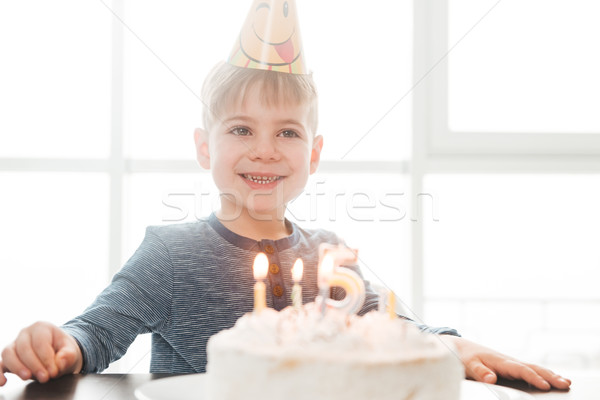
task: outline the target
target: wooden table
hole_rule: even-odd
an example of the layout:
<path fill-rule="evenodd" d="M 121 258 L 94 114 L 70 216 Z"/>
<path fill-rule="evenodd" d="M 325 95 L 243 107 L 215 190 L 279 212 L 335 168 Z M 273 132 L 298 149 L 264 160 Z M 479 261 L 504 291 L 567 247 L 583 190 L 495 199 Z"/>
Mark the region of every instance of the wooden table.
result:
<path fill-rule="evenodd" d="M 135 400 L 134 393 L 136 387 L 151 380 L 174 376 L 167 374 L 92 374 L 88 375 L 72 375 L 63 377 L 45 384 L 41 384 L 31 381 L 23 382 L 13 375 L 9 375 L 9 381 L 4 387 L 0 387 L 0 400 L 52 400 L 56 399 L 67 400 Z M 519 382 L 501 381 L 502 385 L 522 390 L 533 395 L 536 400 L 593 400 L 600 399 L 600 371 L 593 371 L 589 372 L 579 372 L 565 375 L 574 381 L 570 391 L 560 391 L 542 392 L 529 388 L 526 384 Z"/>

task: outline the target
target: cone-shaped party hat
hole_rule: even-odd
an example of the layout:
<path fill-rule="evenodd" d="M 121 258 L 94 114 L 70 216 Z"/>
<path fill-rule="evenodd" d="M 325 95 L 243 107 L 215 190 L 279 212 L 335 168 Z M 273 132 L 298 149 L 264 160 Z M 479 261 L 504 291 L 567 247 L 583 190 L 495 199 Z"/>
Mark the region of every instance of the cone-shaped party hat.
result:
<path fill-rule="evenodd" d="M 298 74 L 307 74 L 305 63 L 295 0 L 254 0 L 248 15 L 228 60 L 230 64 L 240 67 L 268 70 Z"/>

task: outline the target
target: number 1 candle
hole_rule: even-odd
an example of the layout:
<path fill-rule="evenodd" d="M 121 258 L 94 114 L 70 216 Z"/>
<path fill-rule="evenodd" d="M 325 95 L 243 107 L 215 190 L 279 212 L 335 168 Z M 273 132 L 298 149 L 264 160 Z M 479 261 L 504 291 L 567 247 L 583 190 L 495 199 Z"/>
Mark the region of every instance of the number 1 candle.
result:
<path fill-rule="evenodd" d="M 268 267 L 268 260 L 267 256 L 263 253 L 258 253 L 255 258 L 253 268 L 254 279 L 256 280 L 254 287 L 254 312 L 259 313 L 266 307 L 266 287 L 264 282 L 263 282 L 267 275 Z"/>

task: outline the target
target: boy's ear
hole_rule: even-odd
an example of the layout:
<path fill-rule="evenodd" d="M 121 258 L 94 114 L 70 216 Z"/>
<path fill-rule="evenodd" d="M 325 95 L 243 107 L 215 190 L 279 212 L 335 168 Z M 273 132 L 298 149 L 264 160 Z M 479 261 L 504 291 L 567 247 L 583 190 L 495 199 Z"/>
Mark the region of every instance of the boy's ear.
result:
<path fill-rule="evenodd" d="M 320 160 L 320 155 L 322 150 L 323 144 L 323 138 L 321 135 L 317 135 L 313 140 L 313 144 L 311 152 L 310 167 L 310 174 L 313 174 L 317 170 Z"/>
<path fill-rule="evenodd" d="M 194 138 L 196 149 L 196 153 L 197 159 L 201 167 L 206 169 L 210 169 L 210 156 L 208 148 L 208 134 L 205 130 L 197 127 L 194 131 Z"/>

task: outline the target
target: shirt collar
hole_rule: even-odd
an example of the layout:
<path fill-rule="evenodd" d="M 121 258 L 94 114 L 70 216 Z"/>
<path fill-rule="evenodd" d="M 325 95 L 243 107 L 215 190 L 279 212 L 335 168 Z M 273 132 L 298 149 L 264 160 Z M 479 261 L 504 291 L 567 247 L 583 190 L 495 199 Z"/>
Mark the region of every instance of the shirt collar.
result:
<path fill-rule="evenodd" d="M 260 250 L 259 243 L 262 242 L 267 242 L 273 246 L 276 250 L 281 251 L 288 249 L 297 244 L 300 238 L 299 230 L 296 224 L 286 219 L 285 224 L 288 229 L 292 231 L 289 236 L 276 240 L 265 239 L 259 242 L 255 240 L 240 235 L 230 230 L 220 222 L 215 213 L 211 213 L 208 219 L 209 224 L 220 236 L 233 245 L 240 248 L 250 250 Z"/>

